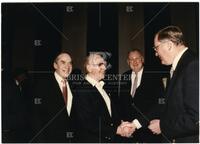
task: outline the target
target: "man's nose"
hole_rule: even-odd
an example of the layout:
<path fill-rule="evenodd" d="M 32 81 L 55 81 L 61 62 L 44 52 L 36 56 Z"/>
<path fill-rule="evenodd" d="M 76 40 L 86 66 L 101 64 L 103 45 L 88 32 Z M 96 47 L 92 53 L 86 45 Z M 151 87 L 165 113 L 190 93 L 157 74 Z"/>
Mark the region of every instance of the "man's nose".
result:
<path fill-rule="evenodd" d="M 69 68 L 70 66 L 71 68 L 71 64 L 67 63 L 66 65 L 65 63 L 65 67 Z"/>
<path fill-rule="evenodd" d="M 106 70 L 106 65 L 104 64 L 100 66 L 102 67 L 101 68 L 104 70 Z"/>
<path fill-rule="evenodd" d="M 137 60 L 134 60 L 133 63 L 135 66 L 137 64 Z"/>

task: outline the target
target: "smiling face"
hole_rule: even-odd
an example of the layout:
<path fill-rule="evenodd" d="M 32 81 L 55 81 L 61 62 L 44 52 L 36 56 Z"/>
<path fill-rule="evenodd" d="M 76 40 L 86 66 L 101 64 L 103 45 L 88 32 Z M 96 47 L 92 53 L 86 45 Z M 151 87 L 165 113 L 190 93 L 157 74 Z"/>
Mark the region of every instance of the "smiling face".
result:
<path fill-rule="evenodd" d="M 104 79 L 105 75 L 106 67 L 106 62 L 100 55 L 96 54 L 93 54 L 88 57 L 88 62 L 86 66 L 86 68 L 88 72 L 87 74 L 97 81 L 99 81 L 103 79 Z"/>
<path fill-rule="evenodd" d="M 128 56 L 127 62 L 129 66 L 134 72 L 138 72 L 142 69 L 144 61 L 144 59 L 142 55 L 137 51 L 131 51 Z"/>
<path fill-rule="evenodd" d="M 72 70 L 72 61 L 70 56 L 68 55 L 70 54 L 65 53 L 61 53 L 61 54 L 57 56 L 56 60 L 55 60 L 53 65 L 56 73 L 64 79 L 68 77 Z"/>

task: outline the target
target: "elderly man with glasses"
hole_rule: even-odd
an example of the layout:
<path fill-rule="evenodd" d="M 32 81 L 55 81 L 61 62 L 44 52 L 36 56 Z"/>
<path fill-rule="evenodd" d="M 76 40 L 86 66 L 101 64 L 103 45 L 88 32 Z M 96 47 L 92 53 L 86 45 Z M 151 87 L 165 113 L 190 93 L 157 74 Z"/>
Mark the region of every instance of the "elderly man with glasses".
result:
<path fill-rule="evenodd" d="M 112 97 L 104 87 L 104 83 L 102 80 L 104 79 L 106 70 L 106 62 L 103 58 L 99 53 L 91 53 L 87 58 L 85 64 L 86 75 L 80 86 L 81 87 L 77 87 L 74 97 L 74 101 L 73 105 L 74 109 L 72 117 L 75 127 L 75 137 L 76 142 L 93 143 L 106 143 L 117 142 L 117 138 L 119 135 L 123 136 L 127 136 L 136 129 L 129 127 L 125 127 L 123 126 L 129 122 L 124 122 L 120 125 L 121 122 L 118 115 L 118 111 L 113 101 L 112 102 Z"/>

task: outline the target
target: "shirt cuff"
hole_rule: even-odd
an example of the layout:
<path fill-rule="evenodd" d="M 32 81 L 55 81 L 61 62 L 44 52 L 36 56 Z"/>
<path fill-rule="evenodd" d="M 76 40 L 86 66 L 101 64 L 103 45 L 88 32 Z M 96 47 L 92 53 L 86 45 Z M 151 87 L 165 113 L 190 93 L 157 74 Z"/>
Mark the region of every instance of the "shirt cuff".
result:
<path fill-rule="evenodd" d="M 142 126 L 137 119 L 134 119 L 132 122 L 138 130 L 139 129 L 142 127 Z"/>

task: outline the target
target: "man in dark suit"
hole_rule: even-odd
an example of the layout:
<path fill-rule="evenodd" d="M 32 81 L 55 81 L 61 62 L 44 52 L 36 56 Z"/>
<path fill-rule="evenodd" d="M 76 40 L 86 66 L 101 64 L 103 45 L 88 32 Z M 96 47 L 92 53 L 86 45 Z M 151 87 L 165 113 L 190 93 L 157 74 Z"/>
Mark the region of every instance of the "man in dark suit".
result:
<path fill-rule="evenodd" d="M 55 70 L 54 73 L 44 77 L 41 77 L 39 81 L 36 85 L 35 94 L 35 119 L 37 127 L 35 135 L 31 141 L 42 142 L 71 142 L 73 137 L 72 125 L 70 116 L 71 114 L 73 95 L 73 87 L 70 81 L 67 81 L 67 79 L 70 74 L 72 70 L 72 62 L 71 58 L 69 54 L 65 52 L 61 52 L 54 61 L 53 66 Z"/>
<path fill-rule="evenodd" d="M 8 71 L 3 70 L 2 73 L 2 125 L 2 141 L 6 143 L 16 143 L 29 142 L 29 141 L 32 136 L 32 122 L 31 124 L 32 116 L 31 106 L 32 95 L 28 75 L 24 70 L 20 70 L 14 74 L 14 79 Z"/>
<path fill-rule="evenodd" d="M 104 82 L 100 80 L 104 79 L 106 68 L 106 61 L 97 53 L 91 53 L 87 58 L 85 65 L 86 72 L 87 74 L 81 85 L 77 89 L 74 95 L 74 102 L 72 116 L 73 121 L 75 124 L 75 136 L 76 142 L 84 142 L 86 143 L 91 142 L 95 143 L 112 142 L 116 142 L 116 135 L 123 135 L 123 136 L 127 135 L 122 133 L 122 127 L 118 125 L 122 122 L 118 118 L 118 113 L 114 103 L 113 104 L 112 98 L 108 92 L 103 88 Z M 130 130 L 133 132 L 134 129 Z M 123 129 L 125 131 L 127 129 Z"/>
<path fill-rule="evenodd" d="M 138 130 L 133 134 L 133 138 L 128 140 L 128 142 L 159 142 L 161 137 L 153 135 L 149 129 L 147 127 L 149 123 L 149 121 L 153 118 L 159 118 L 161 108 L 163 103 L 159 103 L 161 102 L 163 98 L 163 85 L 160 76 L 151 69 L 149 69 L 145 66 L 144 68 L 144 59 L 142 51 L 138 49 L 133 49 L 135 50 L 131 50 L 128 54 L 127 62 L 130 68 L 131 69 L 122 74 L 120 84 L 120 96 L 119 94 L 121 109 L 121 113 L 122 119 L 126 120 L 131 121 L 135 118 L 134 122 L 133 123 L 137 126 Z"/>
<path fill-rule="evenodd" d="M 31 136 L 30 132 L 31 130 L 30 126 L 29 119 L 31 115 L 31 111 L 28 110 L 30 104 L 28 100 L 29 95 L 22 94 L 20 90 L 16 84 L 14 79 L 7 71 L 3 70 L 2 75 L 2 124 L 2 141 L 6 143 L 17 143 L 28 142 Z"/>
<path fill-rule="evenodd" d="M 183 38 L 183 34 L 179 27 L 173 26 L 169 26 L 159 31 L 155 36 L 154 41 L 154 49 L 157 55 L 160 59 L 162 64 L 167 65 L 172 65 L 170 72 L 171 74 L 171 78 L 166 93 L 166 106 L 164 111 L 160 119 L 155 119 L 150 122 L 149 129 L 155 134 L 162 134 L 165 138 L 165 142 L 181 142 L 181 143 L 185 142 L 190 143 L 199 142 L 199 65 L 198 60 L 191 52 L 186 46 Z"/>

